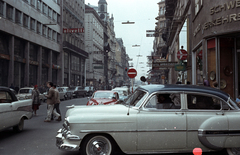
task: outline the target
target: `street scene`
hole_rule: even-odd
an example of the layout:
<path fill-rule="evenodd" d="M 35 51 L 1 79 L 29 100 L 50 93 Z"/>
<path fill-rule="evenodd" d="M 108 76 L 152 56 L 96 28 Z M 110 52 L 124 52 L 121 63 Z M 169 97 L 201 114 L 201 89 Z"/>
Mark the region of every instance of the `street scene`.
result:
<path fill-rule="evenodd" d="M 240 15 L 240 0 L 115 0 L 0 0 L 0 155 L 99 155 L 150 154 L 175 155 L 179 154 L 190 155 L 240 155 L 240 31 L 239 27 Z"/>

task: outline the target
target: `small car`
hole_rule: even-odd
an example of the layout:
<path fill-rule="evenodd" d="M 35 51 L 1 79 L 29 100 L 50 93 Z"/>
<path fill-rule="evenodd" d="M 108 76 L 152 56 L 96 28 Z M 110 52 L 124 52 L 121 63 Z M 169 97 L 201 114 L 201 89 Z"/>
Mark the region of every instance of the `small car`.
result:
<path fill-rule="evenodd" d="M 126 98 L 127 100 L 127 98 L 130 94 L 130 92 L 128 88 L 126 87 L 117 87 L 111 90 L 114 91 L 118 93 L 119 95 L 119 99 L 122 103 Z"/>
<path fill-rule="evenodd" d="M 85 97 L 87 94 L 87 92 L 83 87 L 79 86 L 71 86 L 73 87 L 69 87 L 69 91 L 72 91 L 73 93 L 73 97 L 77 97 L 75 98 L 82 96 L 80 97 Z"/>
<path fill-rule="evenodd" d="M 23 87 L 25 88 L 20 88 L 17 95 L 16 95 L 18 99 L 19 100 L 32 99 L 32 90 L 35 88 L 29 87 Z M 44 95 L 40 93 L 39 96 L 40 102 L 44 101 Z"/>
<path fill-rule="evenodd" d="M 107 105 L 113 104 L 117 104 L 121 103 L 119 101 L 119 96 L 117 92 L 111 91 L 102 90 L 98 90 L 97 92 L 96 90 L 90 99 L 87 103 L 88 107 L 90 105 L 104 105 L 109 104 Z"/>
<path fill-rule="evenodd" d="M 94 87 L 92 86 L 85 86 L 84 88 L 87 92 L 87 96 L 92 96 L 92 95 L 94 91 Z"/>
<path fill-rule="evenodd" d="M 71 91 L 69 91 L 69 87 L 60 87 L 62 88 L 64 93 L 65 93 L 65 99 L 72 99 L 73 97 L 73 92 Z"/>
<path fill-rule="evenodd" d="M 188 85 L 145 85 L 137 88 L 134 93 L 130 95 L 124 104 L 119 104 L 108 106 L 69 106 L 65 116 L 65 121 L 62 128 L 58 131 L 56 138 L 56 144 L 59 149 L 67 151 L 79 150 L 82 155 L 114 154 L 117 148 L 125 154 L 150 154 L 173 153 L 192 153 L 194 148 L 201 148 L 203 152 L 212 152 L 222 150 L 229 155 L 235 155 L 240 154 L 240 106 L 228 94 L 218 89 L 209 87 Z"/>
<path fill-rule="evenodd" d="M 0 131 L 13 127 L 14 130 L 18 132 L 22 131 L 24 127 L 24 120 L 33 118 L 32 117 L 32 100 L 30 99 L 22 100 L 18 100 L 13 91 L 9 88 L 0 86 Z"/>

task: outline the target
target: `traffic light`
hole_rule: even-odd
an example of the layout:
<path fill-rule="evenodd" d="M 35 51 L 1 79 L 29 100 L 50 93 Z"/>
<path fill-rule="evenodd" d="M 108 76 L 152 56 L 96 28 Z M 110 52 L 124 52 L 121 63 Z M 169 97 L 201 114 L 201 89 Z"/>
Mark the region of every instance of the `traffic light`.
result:
<path fill-rule="evenodd" d="M 128 71 L 128 68 L 126 66 L 125 71 Z"/>

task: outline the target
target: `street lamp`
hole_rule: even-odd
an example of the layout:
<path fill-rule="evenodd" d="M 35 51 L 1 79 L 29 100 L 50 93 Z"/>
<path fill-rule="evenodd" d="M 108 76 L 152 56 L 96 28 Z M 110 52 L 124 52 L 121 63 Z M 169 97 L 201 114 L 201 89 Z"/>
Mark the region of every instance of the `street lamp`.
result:
<path fill-rule="evenodd" d="M 122 22 L 122 24 L 134 24 L 136 22 L 132 22 L 126 21 L 128 22 Z"/>

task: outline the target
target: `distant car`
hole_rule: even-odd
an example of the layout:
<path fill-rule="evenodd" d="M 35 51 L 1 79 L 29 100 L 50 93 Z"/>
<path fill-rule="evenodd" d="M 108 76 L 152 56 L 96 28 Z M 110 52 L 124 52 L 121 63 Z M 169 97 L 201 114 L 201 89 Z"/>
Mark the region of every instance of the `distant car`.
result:
<path fill-rule="evenodd" d="M 71 106 L 66 113 L 64 123 L 62 129 L 58 130 L 58 134 L 56 137 L 56 143 L 59 149 L 67 151 L 80 150 L 80 154 L 87 155 L 96 155 L 103 154 L 108 155 L 115 154 L 116 149 L 121 151 L 125 154 L 155 154 L 178 153 L 180 152 L 185 154 L 192 153 L 194 148 L 201 148 L 203 152 L 213 152 L 221 150 L 228 155 L 240 155 L 240 109 L 238 104 L 226 93 L 218 89 L 208 87 L 189 85 L 146 85 L 138 87 L 132 95 L 128 97 L 126 104 L 120 104 L 109 106 Z"/>
<path fill-rule="evenodd" d="M 73 92 L 73 97 L 81 97 L 79 96 L 85 97 L 87 94 L 87 92 L 83 87 L 79 86 L 73 86 L 69 88 L 70 89 L 68 90 Z"/>
<path fill-rule="evenodd" d="M 23 87 L 25 88 L 20 88 L 17 95 L 16 95 L 18 99 L 19 100 L 32 99 L 32 90 L 35 88 L 29 87 Z M 39 96 L 40 102 L 44 101 L 44 95 L 40 93 Z"/>
<path fill-rule="evenodd" d="M 23 130 L 24 126 L 24 120 L 33 118 L 32 117 L 32 100 L 28 99 L 29 100 L 18 100 L 13 91 L 9 88 L 0 86 L 0 131 L 13 127 L 14 130 L 18 132 Z"/>
<path fill-rule="evenodd" d="M 65 100 L 65 91 L 64 93 L 63 88 L 59 87 L 56 87 L 57 91 L 58 89 L 59 95 L 60 100 Z"/>
<path fill-rule="evenodd" d="M 95 91 L 90 99 L 87 103 L 88 107 L 90 105 L 104 105 L 109 104 L 107 105 L 112 104 L 118 104 L 120 103 L 119 98 L 119 96 L 117 92 L 102 90 L 97 90 L 99 91 Z"/>
<path fill-rule="evenodd" d="M 117 92 L 119 94 L 119 98 L 121 102 L 125 100 L 126 98 L 127 100 L 127 98 L 130 94 L 130 92 L 128 88 L 126 87 L 117 87 L 113 89 L 112 90 L 112 91 Z"/>
<path fill-rule="evenodd" d="M 71 91 L 69 91 L 69 87 L 60 87 L 62 88 L 64 93 L 65 93 L 65 99 L 72 99 L 73 97 L 73 92 Z"/>
<path fill-rule="evenodd" d="M 87 96 L 92 96 L 92 95 L 94 91 L 94 87 L 92 86 L 85 86 L 85 88 L 84 88 L 87 92 Z"/>

